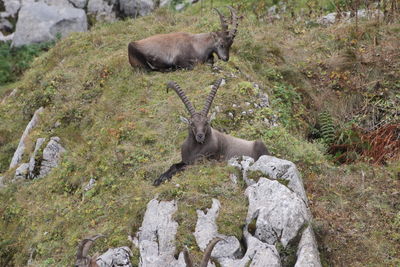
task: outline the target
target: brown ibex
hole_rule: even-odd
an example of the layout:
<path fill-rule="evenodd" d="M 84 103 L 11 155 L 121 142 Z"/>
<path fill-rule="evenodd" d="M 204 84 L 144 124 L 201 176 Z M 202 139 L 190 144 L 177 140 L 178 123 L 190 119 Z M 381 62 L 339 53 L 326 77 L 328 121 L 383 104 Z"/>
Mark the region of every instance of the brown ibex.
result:
<path fill-rule="evenodd" d="M 224 61 L 229 61 L 229 50 L 236 35 L 238 23 L 238 17 L 235 11 L 232 7 L 228 7 L 231 13 L 231 20 L 232 28 L 228 31 L 228 24 L 226 18 L 216 9 L 215 9 L 219 15 L 222 29 L 216 32 L 195 34 L 181 32 L 155 35 L 141 40 L 129 43 L 128 48 L 128 53 L 129 61 L 132 67 L 142 67 L 150 70 L 161 71 L 166 71 L 181 68 L 191 69 L 197 63 L 203 63 L 207 62 L 212 64 L 214 61 L 214 53 Z"/>
<path fill-rule="evenodd" d="M 208 262 L 211 256 L 212 251 L 217 243 L 224 239 L 217 237 L 215 237 L 215 238 L 211 240 L 209 244 L 207 246 L 204 252 L 204 255 L 200 264 L 200 267 L 206 267 L 208 266 Z M 185 248 L 184 253 L 184 258 L 186 265 L 186 267 L 194 267 L 193 262 L 191 258 L 187 249 L 188 248 Z"/>
<path fill-rule="evenodd" d="M 92 256 L 93 257 L 88 256 L 89 249 L 90 249 L 96 239 L 104 236 L 100 234 L 87 238 L 83 239 L 80 243 L 77 250 L 76 260 L 75 267 L 98 267 L 98 264 L 96 263 L 96 259 L 98 255 Z"/>
<path fill-rule="evenodd" d="M 221 83 L 222 79 L 218 79 L 213 85 L 211 91 L 206 100 L 205 106 L 201 112 L 196 112 L 193 106 L 180 87 L 174 82 L 169 82 L 166 88 L 174 89 L 185 105 L 190 114 L 191 118 L 187 119 L 182 117 L 181 119 L 189 125 L 189 134 L 181 148 L 181 162 L 174 164 L 153 183 L 157 186 L 166 180 L 171 179 L 174 174 L 184 170 L 186 166 L 192 164 L 197 160 L 201 158 L 215 159 L 219 160 L 223 159 L 228 160 L 233 157 L 238 156 L 249 156 L 256 160 L 261 156 L 270 154 L 262 141 L 249 141 L 234 137 L 220 132 L 214 129 L 210 125 L 211 117 L 207 117 L 211 104 Z"/>

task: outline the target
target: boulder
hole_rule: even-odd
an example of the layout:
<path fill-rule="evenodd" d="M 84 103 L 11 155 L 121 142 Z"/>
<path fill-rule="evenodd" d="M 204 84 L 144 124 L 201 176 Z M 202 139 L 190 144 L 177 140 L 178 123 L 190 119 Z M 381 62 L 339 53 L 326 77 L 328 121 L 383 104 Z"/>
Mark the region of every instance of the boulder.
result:
<path fill-rule="evenodd" d="M 140 254 L 140 258 L 139 267 L 182 267 L 186 266 L 183 254 L 181 252 L 177 261 L 174 256 L 175 252 L 175 238 L 178 226 L 177 222 L 173 220 L 173 215 L 177 210 L 177 205 L 176 201 L 158 201 L 157 199 L 153 199 L 148 203 L 142 224 L 133 240 L 133 244 L 139 248 Z"/>
<path fill-rule="evenodd" d="M 123 15 L 131 17 L 143 16 L 147 15 L 152 12 L 155 8 L 155 3 L 151 0 L 119 0 L 120 11 Z"/>
<path fill-rule="evenodd" d="M 41 164 L 38 177 L 39 178 L 46 176 L 53 168 L 57 167 L 61 158 L 62 153 L 66 152 L 65 151 L 65 150 L 60 143 L 60 138 L 58 137 L 52 137 L 47 145 L 43 151 L 42 161 Z"/>
<path fill-rule="evenodd" d="M 43 112 L 43 107 L 40 107 L 34 114 L 31 120 L 28 124 L 22 135 L 18 146 L 14 154 L 10 164 L 10 169 L 14 168 L 21 162 L 23 154 L 24 154 L 25 150 L 25 141 L 28 135 L 37 124 L 39 119 L 39 114 Z"/>
<path fill-rule="evenodd" d="M 120 247 L 118 248 L 111 248 L 109 249 L 103 254 L 96 259 L 96 262 L 99 267 L 132 267 L 132 265 L 130 261 L 130 256 L 131 258 L 132 254 L 131 250 L 127 247 Z"/>
<path fill-rule="evenodd" d="M 259 158 L 252 166 L 247 168 L 248 171 L 259 171 L 266 175 L 269 179 L 279 179 L 283 181 L 287 181 L 287 187 L 295 192 L 301 198 L 307 203 L 307 198 L 303 184 L 302 179 L 294 163 L 289 161 L 277 158 L 272 156 L 264 155 Z"/>
<path fill-rule="evenodd" d="M 115 0 L 106 1 L 102 0 L 89 0 L 87 4 L 87 14 L 90 15 L 95 16 L 96 20 L 99 21 L 107 21 L 111 22 L 116 20 L 116 17 L 115 6 L 118 2 Z"/>
<path fill-rule="evenodd" d="M 21 6 L 21 0 L 2 0 L 4 4 L 5 10 L 6 13 L 10 16 L 15 17 L 17 14 Z"/>
<path fill-rule="evenodd" d="M 41 163 L 36 161 L 36 157 L 38 152 L 44 143 L 45 142 L 45 138 L 38 138 L 36 142 L 35 148 L 30 158 L 29 165 L 29 177 L 27 178 L 36 178 L 34 177 L 38 174 L 36 173 L 35 173 L 40 166 L 37 166 Z"/>
<path fill-rule="evenodd" d="M 318 249 L 317 247 L 317 243 L 315 239 L 313 231 L 310 225 L 303 231 L 302 235 L 297 251 L 297 260 L 295 266 L 296 267 L 320 267 L 322 266 L 320 262 Z"/>
<path fill-rule="evenodd" d="M 222 238 L 223 240 L 217 243 L 212 252 L 211 256 L 216 259 L 223 258 L 235 258 L 241 256 L 241 250 L 239 241 L 236 237 L 232 236 L 226 236 L 218 233 L 217 225 L 216 220 L 218 216 L 220 207 L 220 202 L 216 199 L 212 199 L 212 206 L 205 214 L 202 210 L 197 210 L 197 215 L 198 217 L 194 234 L 197 243 L 201 251 L 205 252 L 204 251 L 209 243 L 213 238 L 218 237 Z"/>
<path fill-rule="evenodd" d="M 61 34 L 62 38 L 72 32 L 80 32 L 87 31 L 87 18 L 84 10 L 68 6 L 67 5 L 51 6 L 43 2 L 28 2 L 23 4 L 18 16 L 15 34 L 13 39 L 12 46 L 18 47 L 24 45 L 49 41 L 55 39 L 58 34 Z"/>
<path fill-rule="evenodd" d="M 74 7 L 78 8 L 83 9 L 87 6 L 88 0 L 69 0 L 69 1 Z"/>
<path fill-rule="evenodd" d="M 277 181 L 273 181 L 261 177 L 257 183 L 248 187 L 245 192 L 249 201 L 247 220 L 257 217 L 255 235 L 259 240 L 272 245 L 280 241 L 284 247 L 297 236 L 299 232 L 304 226 L 308 224 L 310 217 L 307 207 L 303 200 L 285 186 Z"/>
<path fill-rule="evenodd" d="M 20 165 L 16 170 L 14 178 L 12 181 L 15 182 L 15 181 L 27 179 L 29 176 L 29 165 L 28 163 L 24 163 Z"/>

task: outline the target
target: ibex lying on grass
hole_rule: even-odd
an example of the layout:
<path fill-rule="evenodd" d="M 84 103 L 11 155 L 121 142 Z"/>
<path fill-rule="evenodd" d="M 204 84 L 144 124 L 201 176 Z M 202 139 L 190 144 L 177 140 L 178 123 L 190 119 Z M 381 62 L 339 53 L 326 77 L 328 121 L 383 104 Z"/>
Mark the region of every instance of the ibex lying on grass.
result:
<path fill-rule="evenodd" d="M 204 252 L 204 255 L 200 264 L 200 267 L 206 267 L 208 266 L 208 262 L 211 256 L 212 251 L 215 246 L 219 241 L 224 240 L 221 238 L 215 237 L 215 238 L 211 240 L 209 244 L 207 246 Z M 184 260 L 185 258 L 186 267 L 194 267 L 193 262 L 191 258 L 187 249 L 188 248 L 185 248 L 184 253 Z"/>
<path fill-rule="evenodd" d="M 256 160 L 261 156 L 270 154 L 262 141 L 249 141 L 230 136 L 213 129 L 210 125 L 211 118 L 207 117 L 211 104 L 221 83 L 222 79 L 220 79 L 215 82 L 207 99 L 204 107 L 201 112 L 196 112 L 193 106 L 179 86 L 174 82 L 169 82 L 166 89 L 170 88 L 174 89 L 185 105 L 191 116 L 191 119 L 182 118 L 189 126 L 189 134 L 181 148 L 181 155 L 182 159 L 180 163 L 174 164 L 153 183 L 157 186 L 166 180 L 169 180 L 175 174 L 185 169 L 186 166 L 192 164 L 199 158 L 208 158 L 220 160 L 223 159 L 228 160 L 233 157 L 238 156 L 249 156 Z"/>
<path fill-rule="evenodd" d="M 214 59 L 213 53 L 216 53 L 219 58 L 225 61 L 229 61 L 229 50 L 236 35 L 238 23 L 238 17 L 235 11 L 232 7 L 228 7 L 231 12 L 231 23 L 233 26 L 231 30 L 228 30 L 228 26 L 226 18 L 216 9 L 220 17 L 222 30 L 217 32 L 195 34 L 178 32 L 179 33 L 159 34 L 137 41 L 129 43 L 128 50 L 129 61 L 132 67 L 143 67 L 150 70 L 161 71 L 173 70 L 180 68 L 191 68 L 197 63 L 201 63 L 208 62 L 212 64 Z"/>
<path fill-rule="evenodd" d="M 103 235 L 99 234 L 82 240 L 79 245 L 77 251 L 75 267 L 98 267 L 98 264 L 96 263 L 96 259 L 98 255 L 96 255 L 92 257 L 88 256 L 89 249 L 90 249 L 96 239 L 100 237 L 103 237 Z"/>

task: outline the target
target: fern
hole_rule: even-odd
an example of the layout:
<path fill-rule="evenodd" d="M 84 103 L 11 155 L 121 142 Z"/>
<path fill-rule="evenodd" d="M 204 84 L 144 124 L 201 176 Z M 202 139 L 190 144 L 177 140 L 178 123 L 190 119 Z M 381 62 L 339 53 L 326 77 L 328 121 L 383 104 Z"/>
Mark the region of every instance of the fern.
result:
<path fill-rule="evenodd" d="M 335 138 L 335 128 L 333 123 L 332 116 L 326 111 L 323 112 L 318 115 L 318 120 L 321 127 L 320 130 L 321 138 L 325 144 L 330 145 L 334 142 Z"/>

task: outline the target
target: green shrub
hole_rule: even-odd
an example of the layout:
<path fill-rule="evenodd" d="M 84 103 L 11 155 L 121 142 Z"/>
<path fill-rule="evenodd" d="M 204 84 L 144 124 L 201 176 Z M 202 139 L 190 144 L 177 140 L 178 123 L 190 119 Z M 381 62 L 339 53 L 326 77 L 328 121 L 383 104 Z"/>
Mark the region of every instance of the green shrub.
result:
<path fill-rule="evenodd" d="M 0 42 L 0 85 L 12 82 L 16 80 L 30 65 L 34 58 L 38 56 L 45 51 L 47 51 L 50 47 L 54 46 L 55 42 L 53 41 L 40 44 L 35 44 L 23 46 L 19 48 L 12 48 L 10 42 Z"/>

